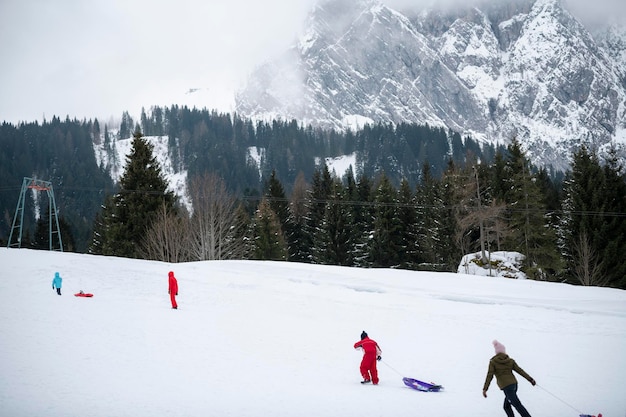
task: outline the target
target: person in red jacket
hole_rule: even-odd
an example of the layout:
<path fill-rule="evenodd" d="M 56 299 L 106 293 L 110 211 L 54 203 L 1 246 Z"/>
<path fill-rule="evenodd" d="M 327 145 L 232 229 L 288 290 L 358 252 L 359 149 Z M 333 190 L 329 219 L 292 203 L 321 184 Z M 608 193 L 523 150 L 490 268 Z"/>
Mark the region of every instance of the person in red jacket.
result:
<path fill-rule="evenodd" d="M 177 280 L 174 275 L 173 271 L 170 271 L 168 275 L 169 275 L 169 284 L 168 293 L 170 296 L 172 307 L 172 309 L 177 309 L 177 303 L 175 298 L 178 294 L 178 287 Z"/>
<path fill-rule="evenodd" d="M 354 344 L 354 348 L 357 349 L 361 348 L 364 352 L 360 367 L 360 372 L 364 379 L 361 383 L 364 384 L 372 382 L 376 386 L 379 382 L 376 362 L 381 360 L 381 354 L 382 352 L 376 341 L 370 339 L 364 330 L 361 334 L 361 340 Z"/>

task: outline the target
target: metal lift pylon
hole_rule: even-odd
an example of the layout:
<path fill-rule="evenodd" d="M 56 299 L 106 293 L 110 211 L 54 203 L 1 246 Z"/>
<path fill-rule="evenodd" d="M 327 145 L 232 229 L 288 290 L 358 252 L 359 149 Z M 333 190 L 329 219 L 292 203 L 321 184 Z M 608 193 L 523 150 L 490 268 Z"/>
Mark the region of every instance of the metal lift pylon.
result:
<path fill-rule="evenodd" d="M 24 211 L 26 193 L 29 189 L 37 191 L 46 191 L 48 196 L 49 204 L 49 250 L 63 251 L 63 247 L 62 242 L 59 224 L 57 207 L 55 201 L 53 187 L 51 182 L 24 177 L 22 186 L 14 218 L 9 238 L 7 247 L 10 248 L 14 247 L 21 248 Z M 17 241 L 13 243 L 13 234 L 17 229 Z M 55 237 L 59 245 L 55 245 L 53 237 Z"/>

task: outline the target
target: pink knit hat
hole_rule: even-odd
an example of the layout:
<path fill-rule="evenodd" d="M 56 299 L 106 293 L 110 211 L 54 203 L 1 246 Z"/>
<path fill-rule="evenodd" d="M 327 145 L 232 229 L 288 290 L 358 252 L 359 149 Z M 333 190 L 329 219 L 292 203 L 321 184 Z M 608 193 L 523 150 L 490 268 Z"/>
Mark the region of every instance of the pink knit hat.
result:
<path fill-rule="evenodd" d="M 506 355 L 506 351 L 505 346 L 496 340 L 492 341 L 495 351 L 496 354 L 501 353 L 505 353 Z"/>

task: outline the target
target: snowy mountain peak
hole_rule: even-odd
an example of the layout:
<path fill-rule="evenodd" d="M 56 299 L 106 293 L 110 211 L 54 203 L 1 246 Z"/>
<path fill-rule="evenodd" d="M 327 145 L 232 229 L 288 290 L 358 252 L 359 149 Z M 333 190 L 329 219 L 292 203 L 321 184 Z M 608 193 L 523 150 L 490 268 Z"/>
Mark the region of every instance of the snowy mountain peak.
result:
<path fill-rule="evenodd" d="M 595 36 L 567 10 L 560 0 L 519 0 L 505 3 L 493 0 L 482 2 L 479 7 L 395 10 L 378 1 L 359 1 L 331 0 L 318 5 L 311 13 L 304 34 L 296 46 L 285 53 L 282 59 L 264 64 L 250 77 L 248 85 L 236 95 L 237 112 L 249 117 L 264 118 L 277 115 L 322 127 L 345 128 L 348 120 L 419 123 L 445 127 L 490 142 L 508 142 L 516 136 L 524 144 L 533 162 L 565 170 L 569 162 L 562 157 L 584 141 L 599 148 L 614 142 L 626 142 L 626 30 L 618 26 L 594 31 Z"/>

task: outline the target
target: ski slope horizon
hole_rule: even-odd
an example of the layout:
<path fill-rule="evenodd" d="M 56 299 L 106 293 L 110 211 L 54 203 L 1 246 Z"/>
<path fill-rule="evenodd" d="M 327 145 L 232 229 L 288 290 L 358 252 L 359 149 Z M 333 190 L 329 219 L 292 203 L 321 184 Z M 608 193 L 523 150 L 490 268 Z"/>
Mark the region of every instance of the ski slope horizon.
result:
<path fill-rule="evenodd" d="M 367 269 L 267 261 L 208 261 L 176 264 L 81 254 L 0 248 L 0 260 L 4 273 L 0 283 L 1 362 L 0 401 L 3 416 L 138 416 L 386 416 L 407 414 L 437 416 L 502 416 L 503 395 L 493 380 L 486 399 L 481 394 L 489 360 L 494 354 L 491 342 L 496 338 L 506 346 L 508 354 L 538 382 L 535 388 L 518 376 L 520 398 L 532 416 L 577 416 L 582 413 L 612 417 L 626 417 L 626 290 L 459 274 L 381 269 Z M 363 329 L 382 347 L 378 386 L 361 386 L 359 368 L 361 353 L 352 348 Z M 422 393 L 403 386 L 402 376 L 435 382 L 445 387 L 441 393 Z M 167 273 L 174 270 L 179 285 L 178 310 L 171 309 L 167 292 Z M 52 291 L 51 282 L 57 270 L 63 278 L 62 297 Z M 72 296 L 81 290 L 95 294 L 91 299 Z"/>

